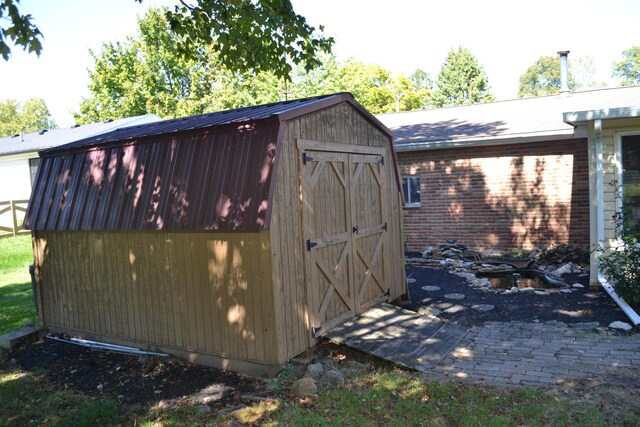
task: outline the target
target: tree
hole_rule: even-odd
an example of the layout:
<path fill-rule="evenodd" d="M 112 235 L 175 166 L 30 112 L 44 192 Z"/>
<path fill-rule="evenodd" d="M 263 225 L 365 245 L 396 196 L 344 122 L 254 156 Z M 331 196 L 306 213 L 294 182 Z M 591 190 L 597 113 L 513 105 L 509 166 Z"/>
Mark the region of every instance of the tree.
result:
<path fill-rule="evenodd" d="M 14 44 L 22 47 L 30 53 L 33 52 L 39 56 L 42 49 L 41 39 L 42 35 L 36 26 L 31 22 L 32 16 L 28 14 L 23 16 L 18 9 L 19 0 L 0 0 L 0 21 L 8 20 L 9 24 L 5 26 L 0 26 L 0 55 L 7 61 L 11 54 L 11 49 L 7 43 L 8 39 Z"/>
<path fill-rule="evenodd" d="M 256 71 L 271 71 L 279 78 L 288 79 L 293 65 L 302 65 L 308 71 L 320 65 L 316 55 L 323 52 L 330 52 L 334 42 L 334 38 L 322 36 L 323 26 L 319 27 L 319 34 L 314 27 L 307 24 L 306 19 L 294 11 L 290 0 L 193 0 L 181 0 L 172 12 L 166 8 L 164 12 L 172 30 L 178 37 L 177 51 L 186 59 L 195 60 L 201 55 L 208 56 L 208 52 L 202 51 L 200 46 L 211 46 L 219 55 L 219 61 L 231 70 L 241 72 Z M 33 23 L 31 15 L 21 15 L 16 5 L 21 0 L 0 0 L 0 19 L 6 16 L 9 24 L 0 28 L 0 53 L 6 61 L 10 58 L 11 49 L 5 40 L 10 39 L 14 44 L 39 55 L 42 49 L 41 41 L 42 35 Z"/>
<path fill-rule="evenodd" d="M 224 66 L 210 46 L 199 46 L 200 54 L 198 58 L 190 59 L 174 54 L 181 37 L 171 30 L 165 14 L 166 10 L 150 9 L 144 17 L 138 20 L 138 31 L 136 35 L 127 37 L 124 42 L 104 43 L 100 52 L 90 52 L 94 62 L 94 70 L 89 72 L 92 96 L 83 100 L 75 116 L 78 123 L 85 123 L 153 113 L 166 118 L 196 114 L 223 109 L 278 100 L 278 81 L 273 74 L 261 73 L 256 76 L 250 73 L 232 72 Z"/>
<path fill-rule="evenodd" d="M 520 78 L 518 96 L 520 98 L 530 96 L 540 96 L 556 94 L 560 92 L 561 85 L 560 68 L 560 60 L 558 56 L 541 57 L 531 66 L 526 71 Z M 568 84 L 570 90 L 575 90 L 575 84 L 572 73 L 570 71 Z"/>
<path fill-rule="evenodd" d="M 518 97 L 539 96 L 551 95 L 559 93 L 561 88 L 560 69 L 560 60 L 559 56 L 547 56 L 538 58 L 526 71 L 520 78 L 519 85 Z M 602 87 L 606 87 L 606 82 L 598 82 L 594 80 L 595 70 L 592 57 L 588 56 L 584 57 L 580 57 L 574 60 L 569 60 L 568 79 L 568 86 L 570 91 L 574 91 L 584 89 Z"/>
<path fill-rule="evenodd" d="M 469 104 L 473 104 L 492 101 L 496 98 L 490 91 L 488 78 L 483 68 L 478 63 L 476 59 L 467 48 L 459 47 L 457 51 L 451 49 L 446 59 L 439 72 L 435 88 L 432 94 L 431 100 L 434 106 L 438 107 Z"/>
<path fill-rule="evenodd" d="M 30 98 L 23 104 L 14 99 L 8 99 L 4 102 L 0 102 L 0 137 L 10 136 L 15 134 L 35 132 L 44 129 L 51 129 L 57 127 L 44 101 L 38 98 Z"/>
<path fill-rule="evenodd" d="M 640 46 L 634 46 L 622 53 L 622 61 L 614 63 L 613 68 L 614 69 L 613 76 L 623 79 L 620 84 L 622 86 L 627 86 L 640 85 Z"/>

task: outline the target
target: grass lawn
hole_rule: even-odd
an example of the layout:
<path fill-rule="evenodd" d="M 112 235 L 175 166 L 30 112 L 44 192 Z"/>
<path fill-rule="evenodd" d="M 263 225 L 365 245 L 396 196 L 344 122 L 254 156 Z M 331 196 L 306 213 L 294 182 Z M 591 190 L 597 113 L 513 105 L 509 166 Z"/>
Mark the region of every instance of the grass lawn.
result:
<path fill-rule="evenodd" d="M 0 335 L 30 323 L 37 322 L 37 316 L 33 298 L 29 269 L 29 265 L 33 263 L 31 238 L 28 234 L 23 236 L 4 238 L 0 239 Z"/>
<path fill-rule="evenodd" d="M 321 391 L 318 395 L 302 399 L 280 395 L 262 402 L 247 402 L 247 406 L 219 418 L 215 412 L 200 412 L 198 404 L 186 397 L 175 403 L 153 403 L 144 406 L 126 407 L 119 402 L 117 396 L 88 396 L 70 389 L 57 387 L 48 382 L 45 373 L 14 370 L 0 371 L 0 425 L 80 426 L 87 425 L 189 426 L 196 425 L 219 426 L 257 425 L 278 426 L 522 426 L 618 426 L 637 425 L 640 410 L 629 390 L 624 390 L 624 394 L 611 395 L 612 390 L 605 390 L 603 395 L 597 389 L 585 396 L 571 392 L 552 392 L 543 388 L 527 389 L 514 389 L 431 382 L 414 373 L 391 368 L 378 370 L 372 367 L 370 372 L 341 387 Z"/>

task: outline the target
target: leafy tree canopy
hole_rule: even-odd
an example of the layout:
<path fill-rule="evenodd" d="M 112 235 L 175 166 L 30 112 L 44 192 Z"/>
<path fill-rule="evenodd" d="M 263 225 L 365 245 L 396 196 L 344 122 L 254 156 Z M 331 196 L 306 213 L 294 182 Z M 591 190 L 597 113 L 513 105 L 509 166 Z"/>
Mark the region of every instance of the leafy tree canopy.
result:
<path fill-rule="evenodd" d="M 54 122 L 48 109 L 44 101 L 38 98 L 31 98 L 22 104 L 14 99 L 8 99 L 4 102 L 0 102 L 0 137 L 4 137 L 22 133 L 29 133 L 45 129 L 51 129 L 56 127 L 56 123 Z"/>
<path fill-rule="evenodd" d="M 28 14 L 24 15 L 19 12 L 18 5 L 20 0 L 0 0 L 0 22 L 8 21 L 8 24 L 0 25 L 0 55 L 7 61 L 11 54 L 11 49 L 7 41 L 16 45 L 21 46 L 30 53 L 33 52 L 39 56 L 42 49 L 42 34 L 32 22 L 32 16 Z"/>
<path fill-rule="evenodd" d="M 538 58 L 526 71 L 520 78 L 519 85 L 518 97 L 540 96 L 551 95 L 559 93 L 561 88 L 560 67 L 560 60 L 559 56 L 547 56 Z M 587 56 L 585 57 L 580 57 L 574 60 L 569 59 L 568 76 L 568 86 L 570 91 L 574 91 L 591 88 L 606 87 L 606 82 L 599 82 L 594 80 L 595 70 L 592 57 Z"/>
<path fill-rule="evenodd" d="M 469 50 L 460 46 L 457 50 L 451 49 L 439 73 L 435 88 L 432 95 L 431 100 L 432 104 L 437 107 L 482 103 L 495 100 L 495 96 L 491 93 L 487 76 L 484 68 L 479 65 L 477 60 Z"/>
<path fill-rule="evenodd" d="M 539 96 L 550 95 L 559 93 L 561 88 L 560 65 L 560 58 L 557 56 L 540 57 L 532 66 L 531 65 L 520 78 L 519 83 L 518 97 Z M 569 89 L 573 91 L 576 87 L 573 75 L 570 69 L 568 80 Z"/>
<path fill-rule="evenodd" d="M 320 33 L 306 22 L 305 18 L 294 11 L 290 0 L 181 0 L 173 11 L 166 9 L 164 13 L 177 39 L 176 52 L 181 53 L 184 58 L 193 60 L 199 57 L 208 58 L 209 52 L 202 50 L 200 46 L 209 46 L 219 54 L 218 60 L 228 68 L 237 72 L 257 71 L 270 71 L 280 78 L 289 79 L 293 64 L 302 66 L 308 71 L 319 65 L 317 54 L 330 51 L 334 42 L 333 38 L 322 35 L 323 27 L 319 28 Z M 0 20 L 5 17 L 8 24 L 0 25 L 0 53 L 5 60 L 9 59 L 11 51 L 7 41 L 39 55 L 42 49 L 42 34 L 32 22 L 32 15 L 21 15 L 17 6 L 20 0 L 0 0 Z"/>
<path fill-rule="evenodd" d="M 89 71 L 91 96 L 81 103 L 76 119 L 80 124 L 152 113 L 168 118 L 189 115 L 343 91 L 349 91 L 368 109 L 375 113 L 422 108 L 428 104 L 430 84 L 429 75 L 422 71 L 416 73 L 410 78 L 400 76 L 394 79 L 389 71 L 379 66 L 360 63 L 351 60 L 341 63 L 331 54 L 319 54 L 320 66 L 308 72 L 304 66 L 294 64 L 289 80 L 282 79 L 272 72 L 242 72 L 229 70 L 211 46 L 199 45 L 198 50 L 202 53 L 196 58 L 189 58 L 174 54 L 181 37 L 172 30 L 166 18 L 166 10 L 152 9 L 138 21 L 138 32 L 121 42 L 105 43 L 99 52 L 91 52 L 94 63 L 93 70 Z"/>
<path fill-rule="evenodd" d="M 622 53 L 622 60 L 613 64 L 613 76 L 623 79 L 620 84 L 622 86 L 629 86 L 640 85 L 640 46 L 634 46 Z"/>

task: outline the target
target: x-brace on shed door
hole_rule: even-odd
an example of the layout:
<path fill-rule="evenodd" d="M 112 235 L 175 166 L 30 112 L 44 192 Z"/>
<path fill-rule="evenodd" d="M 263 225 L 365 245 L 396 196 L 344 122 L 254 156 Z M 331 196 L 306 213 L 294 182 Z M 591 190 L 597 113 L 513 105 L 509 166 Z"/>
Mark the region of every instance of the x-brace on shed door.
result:
<path fill-rule="evenodd" d="M 302 180 L 301 184 L 305 246 L 307 299 L 310 325 L 313 335 L 323 334 L 332 328 L 365 311 L 388 296 L 387 273 L 385 269 L 385 244 L 387 240 L 387 212 L 384 195 L 385 187 L 384 148 L 333 144 L 298 139 Z"/>

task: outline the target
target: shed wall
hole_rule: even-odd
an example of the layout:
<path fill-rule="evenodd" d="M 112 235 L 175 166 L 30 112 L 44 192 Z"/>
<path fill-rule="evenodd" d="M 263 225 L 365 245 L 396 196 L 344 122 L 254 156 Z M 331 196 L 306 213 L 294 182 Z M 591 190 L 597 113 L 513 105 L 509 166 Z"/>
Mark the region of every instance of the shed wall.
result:
<path fill-rule="evenodd" d="M 269 283 L 270 276 L 268 232 L 252 233 L 63 231 L 33 231 L 33 241 L 42 320 L 52 329 L 71 330 L 107 340 L 127 340 L 148 348 L 174 349 L 180 354 L 187 354 L 192 360 L 227 368 L 234 360 L 276 365 L 284 361 L 278 358 L 276 346 L 276 329 L 273 296 Z"/>
<path fill-rule="evenodd" d="M 386 173 L 385 203 L 389 220 L 389 231 L 386 236 L 386 253 L 384 259 L 384 267 L 390 278 L 391 290 L 390 300 L 397 299 L 406 292 L 401 237 L 401 196 L 398 187 L 389 138 L 348 104 L 343 103 L 287 122 L 282 143 L 279 149 L 277 180 L 271 219 L 273 281 L 278 324 L 283 324 L 280 351 L 289 358 L 303 351 L 313 342 L 307 315 L 305 280 L 305 237 L 303 231 L 300 187 L 301 183 L 300 166 L 300 153 L 297 148 L 297 141 L 301 139 L 328 143 L 374 147 L 385 147 L 388 165 L 385 169 Z"/>

